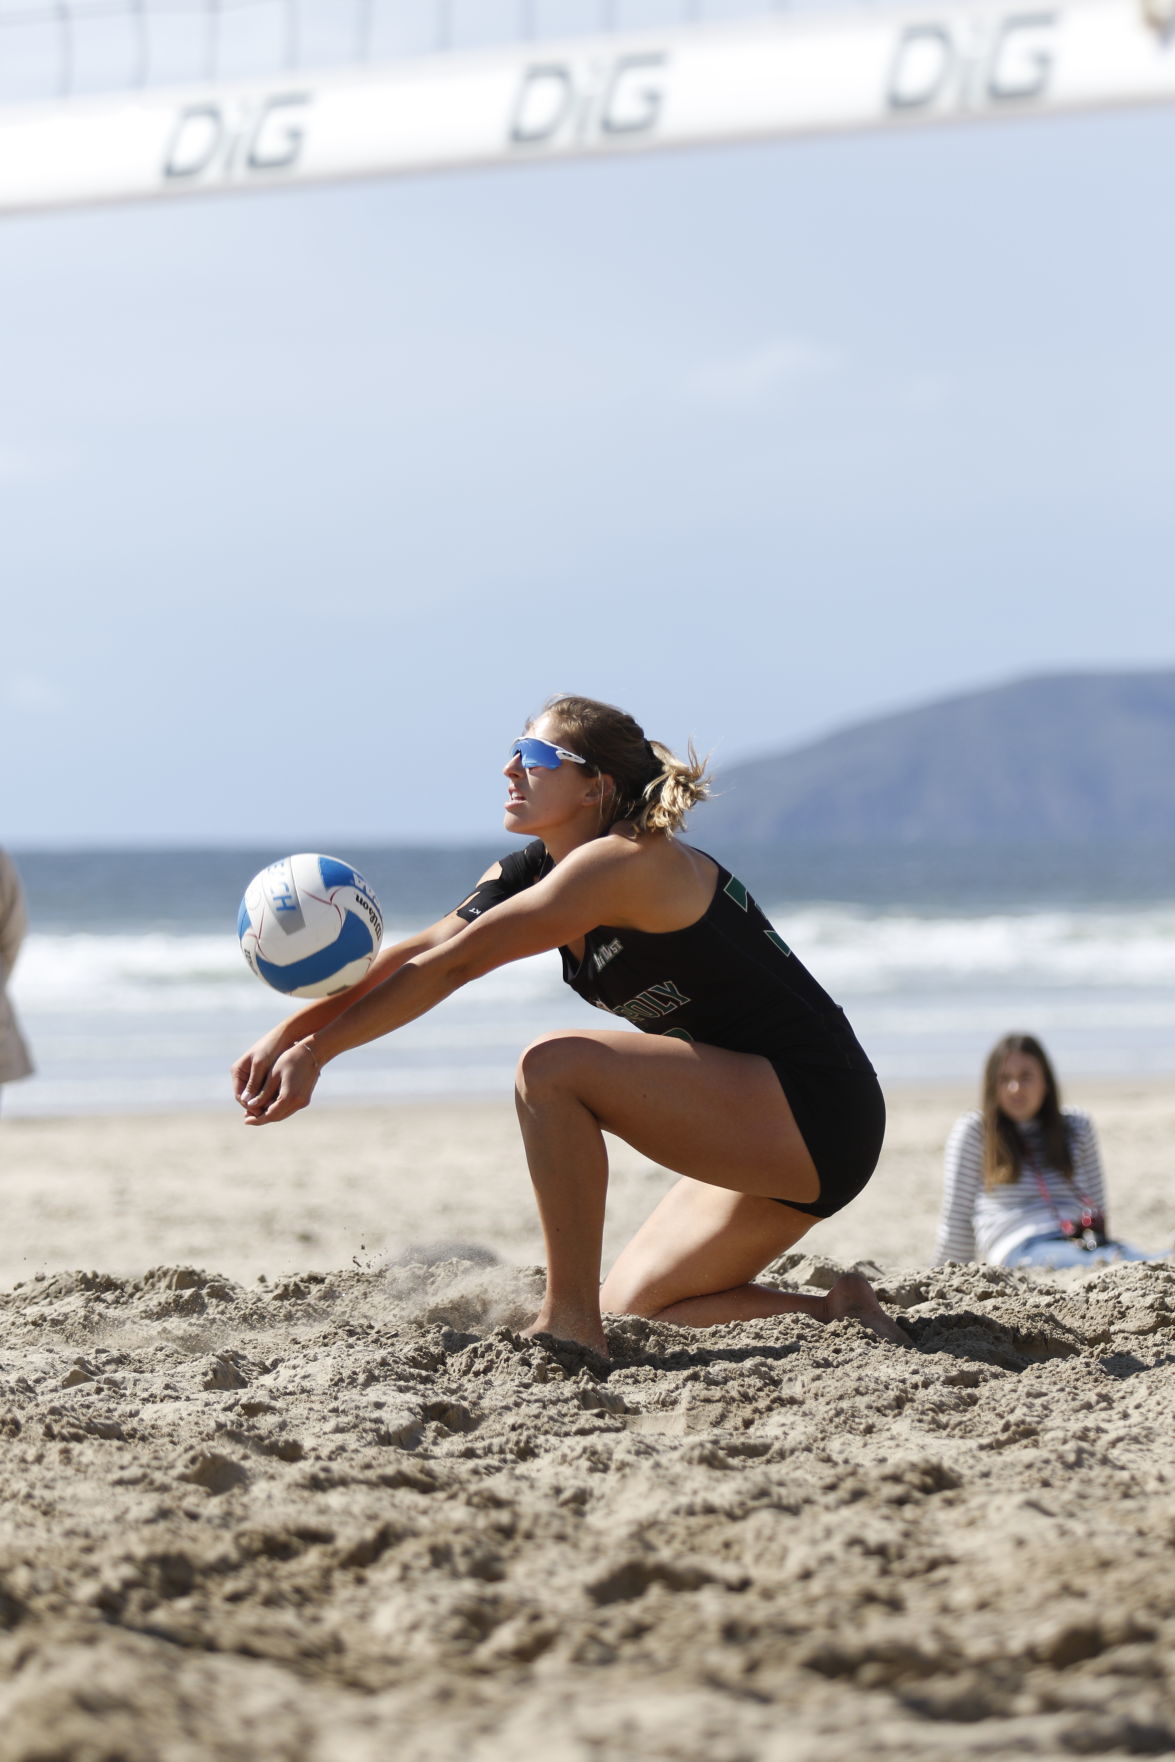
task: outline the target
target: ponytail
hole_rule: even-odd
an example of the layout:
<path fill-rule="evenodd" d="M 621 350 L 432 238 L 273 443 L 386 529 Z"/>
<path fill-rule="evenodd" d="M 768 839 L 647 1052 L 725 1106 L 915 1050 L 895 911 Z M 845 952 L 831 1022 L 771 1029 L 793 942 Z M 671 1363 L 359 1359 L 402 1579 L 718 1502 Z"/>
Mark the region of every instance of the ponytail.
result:
<path fill-rule="evenodd" d="M 688 759 L 682 759 L 658 741 L 646 742 L 658 766 L 657 774 L 644 788 L 641 808 L 635 813 L 616 816 L 633 820 L 639 830 L 661 830 L 672 836 L 682 827 L 690 810 L 710 794 L 706 762 L 700 759 L 691 740 L 688 744 Z"/>

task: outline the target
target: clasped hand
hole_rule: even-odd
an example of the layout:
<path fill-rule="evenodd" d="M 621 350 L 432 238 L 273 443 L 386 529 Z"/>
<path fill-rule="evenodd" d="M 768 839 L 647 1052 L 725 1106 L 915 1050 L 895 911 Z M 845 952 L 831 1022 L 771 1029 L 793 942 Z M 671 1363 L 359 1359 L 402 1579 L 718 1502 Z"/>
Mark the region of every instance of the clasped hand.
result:
<path fill-rule="evenodd" d="M 235 1097 L 245 1111 L 247 1124 L 258 1125 L 280 1121 L 308 1106 L 320 1073 L 318 1065 L 311 1051 L 299 1042 L 274 1057 L 263 1041 L 244 1055 L 231 1067 Z"/>

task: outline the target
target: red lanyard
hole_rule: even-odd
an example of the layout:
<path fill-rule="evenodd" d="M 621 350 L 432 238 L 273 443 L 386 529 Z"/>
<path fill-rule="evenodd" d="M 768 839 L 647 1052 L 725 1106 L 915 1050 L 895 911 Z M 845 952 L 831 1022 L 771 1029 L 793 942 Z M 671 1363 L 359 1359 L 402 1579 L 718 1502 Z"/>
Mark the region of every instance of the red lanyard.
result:
<path fill-rule="evenodd" d="M 1022 1151 L 1022 1161 L 1031 1169 L 1043 1198 L 1056 1217 L 1063 1234 L 1068 1235 L 1072 1231 L 1077 1234 L 1077 1227 L 1072 1221 L 1063 1218 L 1047 1185 L 1042 1171 L 1034 1158 Z M 1093 1229 L 1104 1229 L 1102 1215 L 1089 1199 L 1076 1188 L 1074 1183 L 1073 1190 L 1081 1205 L 1080 1233 Z M 1064 1228 L 1067 1222 L 1070 1229 Z"/>

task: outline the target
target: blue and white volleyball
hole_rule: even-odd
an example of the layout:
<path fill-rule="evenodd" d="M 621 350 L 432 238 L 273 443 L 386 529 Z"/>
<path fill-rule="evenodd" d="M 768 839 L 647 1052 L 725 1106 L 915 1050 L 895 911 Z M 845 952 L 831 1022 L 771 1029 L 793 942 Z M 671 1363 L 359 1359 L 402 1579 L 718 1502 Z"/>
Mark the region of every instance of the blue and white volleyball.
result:
<path fill-rule="evenodd" d="M 344 991 L 364 977 L 379 950 L 383 931 L 382 911 L 373 890 L 351 865 L 324 854 L 300 853 L 278 860 L 260 872 L 247 887 L 238 912 L 238 933 L 244 957 L 254 973 L 281 993 L 298 998 L 320 998 Z"/>

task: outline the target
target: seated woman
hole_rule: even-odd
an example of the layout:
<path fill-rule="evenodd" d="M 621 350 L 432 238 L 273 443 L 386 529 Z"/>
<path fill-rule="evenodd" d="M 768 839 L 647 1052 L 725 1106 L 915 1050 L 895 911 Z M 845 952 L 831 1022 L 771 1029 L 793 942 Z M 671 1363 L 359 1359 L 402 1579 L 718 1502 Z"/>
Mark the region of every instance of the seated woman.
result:
<path fill-rule="evenodd" d="M 1101 1162 L 1092 1119 L 1082 1110 L 1061 1107 L 1056 1075 L 1042 1046 L 1032 1035 L 1009 1034 L 996 1043 L 986 1062 L 981 1110 L 969 1112 L 956 1122 L 946 1146 L 943 1201 L 933 1264 L 974 1260 L 1007 1267 L 1034 1266 L 1055 1269 L 1115 1260 L 1145 1260 L 1151 1256 L 1109 1237 Z"/>

